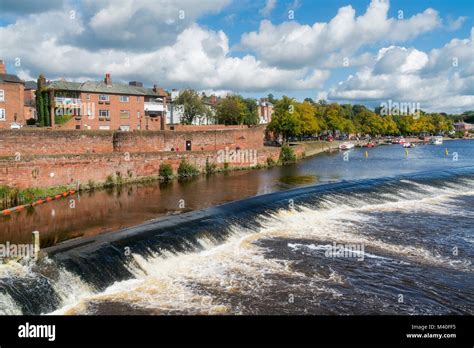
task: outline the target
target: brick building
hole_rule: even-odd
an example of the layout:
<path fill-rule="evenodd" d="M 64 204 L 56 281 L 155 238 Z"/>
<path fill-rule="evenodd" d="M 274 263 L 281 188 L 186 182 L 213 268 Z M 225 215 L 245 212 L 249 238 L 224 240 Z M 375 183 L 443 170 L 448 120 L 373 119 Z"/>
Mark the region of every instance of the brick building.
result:
<path fill-rule="evenodd" d="M 258 101 L 258 109 L 259 123 L 262 124 L 266 124 L 270 123 L 272 118 L 273 112 L 273 105 L 268 99 L 264 98 L 263 98 Z"/>
<path fill-rule="evenodd" d="M 25 123 L 24 112 L 24 83 L 18 76 L 7 73 L 5 64 L 3 60 L 0 60 L 0 128 L 5 129 L 14 128 L 24 124 Z"/>
<path fill-rule="evenodd" d="M 24 91 L 24 116 L 25 120 L 31 119 L 35 119 L 37 118 L 36 111 L 36 97 L 35 93 L 37 89 L 37 83 L 34 81 L 27 81 L 25 82 Z"/>
<path fill-rule="evenodd" d="M 106 74 L 104 81 L 88 81 L 83 83 L 63 81 L 50 82 L 46 88 L 51 91 L 54 102 L 54 112 L 56 120 L 55 124 L 61 128 L 66 129 L 107 130 L 120 130 L 124 131 L 141 130 L 163 130 L 165 125 L 166 103 L 166 92 L 155 85 L 152 89 L 146 88 L 139 82 L 131 82 L 127 85 L 125 84 L 113 83 L 110 74 Z"/>

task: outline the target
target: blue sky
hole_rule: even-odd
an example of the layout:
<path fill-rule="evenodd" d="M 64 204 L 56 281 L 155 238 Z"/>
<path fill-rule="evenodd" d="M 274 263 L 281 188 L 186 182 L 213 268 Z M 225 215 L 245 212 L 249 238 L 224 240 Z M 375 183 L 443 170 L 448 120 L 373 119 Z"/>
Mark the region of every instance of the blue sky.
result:
<path fill-rule="evenodd" d="M 422 109 L 456 112 L 474 108 L 474 53 L 473 42 L 474 13 L 472 1 L 346 0 L 198 0 L 194 1 L 178 0 L 45 0 L 40 2 L 32 0 L 0 0 L 0 57 L 7 61 L 8 70 L 25 79 L 35 79 L 42 72 L 50 79 L 64 78 L 78 81 L 101 78 L 105 72 L 111 72 L 115 81 L 140 80 L 149 85 L 156 84 L 168 89 L 189 87 L 219 94 L 236 93 L 259 98 L 273 92 L 277 97 L 285 94 L 300 99 L 310 97 L 375 106 L 390 99 L 402 102 L 420 102 Z M 294 18 L 289 18 L 289 10 L 294 11 Z"/>

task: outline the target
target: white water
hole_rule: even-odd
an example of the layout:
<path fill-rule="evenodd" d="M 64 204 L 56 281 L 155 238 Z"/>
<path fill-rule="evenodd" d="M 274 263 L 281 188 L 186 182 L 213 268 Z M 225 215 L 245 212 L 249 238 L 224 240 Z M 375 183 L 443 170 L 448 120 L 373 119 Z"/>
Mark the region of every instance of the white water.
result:
<path fill-rule="evenodd" d="M 74 301 L 68 296 L 68 304 L 53 314 L 86 314 L 89 302 L 123 302 L 139 308 L 145 308 L 157 314 L 181 311 L 190 314 L 219 314 L 226 313 L 239 314 L 239 307 L 219 302 L 211 295 L 196 291 L 197 287 L 215 289 L 230 294 L 253 295 L 264 294 L 265 289 L 273 285 L 275 277 L 271 278 L 267 275 L 277 275 L 296 277 L 307 277 L 294 271 L 290 261 L 267 259 L 262 255 L 264 250 L 253 243 L 260 240 L 278 238 L 314 240 L 313 248 L 322 240 L 348 244 L 361 244 L 368 248 L 403 258 L 409 262 L 451 268 L 468 272 L 473 272 L 471 261 L 462 258 L 454 259 L 445 255 L 434 254 L 426 249 L 409 245 L 390 244 L 371 236 L 365 236 L 357 232 L 356 226 L 362 225 L 371 218 L 360 213 L 370 211 L 395 211 L 426 212 L 441 214 L 456 214 L 448 204 L 456 195 L 474 195 L 470 181 L 459 185 L 447 185 L 443 187 L 420 186 L 430 194 L 426 195 L 402 190 L 396 193 L 385 193 L 386 198 L 398 198 L 400 201 L 374 204 L 363 197 L 331 196 L 326 199 L 322 208 L 315 210 L 308 207 L 299 207 L 299 211 L 295 210 L 281 210 L 261 221 L 263 227 L 256 231 L 250 231 L 234 226 L 232 235 L 224 244 L 216 245 L 207 240 L 201 240 L 203 251 L 186 254 L 170 254 L 158 256 L 145 260 L 141 255 L 132 255 L 141 267 L 130 268 L 137 278 L 116 283 L 101 293 L 93 294 L 89 291 L 73 296 Z M 316 277 L 307 280 L 314 294 L 325 293 L 338 298 L 340 293 L 327 286 L 334 283 L 344 283 L 344 276 L 333 272 L 326 278 Z M 366 257 L 386 259 L 374 253 L 367 253 Z M 293 290 L 285 289 L 288 293 Z"/>
<path fill-rule="evenodd" d="M 387 212 L 394 211 L 419 213 L 424 212 L 448 215 L 457 215 L 449 203 L 458 195 L 474 196 L 473 180 L 466 180 L 458 184 L 450 184 L 440 187 L 415 184 L 427 192 L 422 194 L 405 189 L 381 195 L 387 200 L 398 200 L 393 202 L 375 202 L 366 196 L 355 194 L 351 196 L 336 194 L 325 197 L 322 205 L 317 209 L 302 205 L 296 210 L 279 210 L 269 218 L 260 218 L 261 227 L 257 230 L 246 230 L 239 226 L 231 227 L 232 233 L 225 243 L 218 245 L 206 239 L 200 240 L 201 251 L 185 254 L 165 254 L 146 259 L 136 253 L 133 257 L 140 267 L 128 266 L 136 278 L 115 283 L 99 294 L 77 276 L 63 269 L 59 270 L 59 278 L 51 282 L 61 301 L 61 308 L 51 314 L 88 314 L 88 304 L 95 302 L 119 302 L 149 310 L 157 314 L 179 312 L 190 314 L 203 314 L 242 313 L 238 305 L 221 302 L 209 293 L 205 293 L 201 289 L 214 289 L 230 295 L 265 296 L 265 290 L 275 285 L 278 276 L 307 278 L 306 274 L 296 273 L 290 261 L 264 258 L 264 249 L 254 243 L 265 239 L 282 238 L 296 240 L 315 241 L 311 243 L 293 243 L 288 245 L 295 253 L 304 248 L 316 250 L 327 247 L 325 242 L 329 241 L 344 244 L 360 244 L 373 251 L 365 257 L 386 260 L 388 255 L 402 257 L 406 262 L 445 267 L 468 272 L 473 271 L 470 261 L 461 257 L 454 259 L 445 255 L 434 254 L 426 249 L 409 245 L 393 244 L 358 232 L 358 228 L 373 219 L 363 212 Z M 345 276 L 332 271 L 329 275 L 315 275 L 306 281 L 314 295 L 324 294 L 337 298 L 342 295 L 331 287 L 331 284 L 344 284 Z M 0 266 L 0 277 L 33 277 L 34 273 L 29 265 L 10 264 Z M 0 314 L 21 314 L 21 309 L 9 295 L 0 293 Z M 286 292 L 291 293 L 292 288 L 285 288 Z M 377 250 L 385 256 L 377 255 Z"/>

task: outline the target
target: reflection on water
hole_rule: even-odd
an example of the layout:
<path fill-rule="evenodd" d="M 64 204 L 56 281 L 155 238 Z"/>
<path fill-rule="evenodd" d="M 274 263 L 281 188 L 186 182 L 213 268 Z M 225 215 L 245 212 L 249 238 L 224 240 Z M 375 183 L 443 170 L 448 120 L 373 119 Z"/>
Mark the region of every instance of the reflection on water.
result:
<path fill-rule="evenodd" d="M 354 149 L 345 156 L 339 152 L 312 157 L 295 164 L 263 170 L 229 172 L 216 174 L 209 177 L 204 176 L 183 182 L 174 181 L 166 184 L 154 183 L 126 186 L 114 189 L 87 192 L 56 201 L 5 217 L 0 217 L 0 243 L 9 242 L 28 243 L 31 239 L 31 231 L 40 230 L 42 247 L 49 246 L 67 239 L 94 235 L 114 231 L 163 216 L 211 206 L 243 198 L 315 183 L 326 183 L 335 181 L 396 175 L 419 171 L 428 168 L 433 170 L 470 165 L 474 164 L 474 148 L 471 141 L 451 141 L 442 146 L 421 146 L 410 150 L 408 156 L 403 148 L 397 145 L 379 147 L 369 150 L 369 158 L 364 157 L 365 149 Z M 457 153 L 458 162 L 444 153 L 447 146 L 451 154 Z"/>
<path fill-rule="evenodd" d="M 316 183 L 319 181 L 317 176 L 307 175 L 304 175 L 300 176 L 284 176 L 280 178 L 280 181 L 286 184 L 291 186 L 295 185 L 312 184 Z"/>

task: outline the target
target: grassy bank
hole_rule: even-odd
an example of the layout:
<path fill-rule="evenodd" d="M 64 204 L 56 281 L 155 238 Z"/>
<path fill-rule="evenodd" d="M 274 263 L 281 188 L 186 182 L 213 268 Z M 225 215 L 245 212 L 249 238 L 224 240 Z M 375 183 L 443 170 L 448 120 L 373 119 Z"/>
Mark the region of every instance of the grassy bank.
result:
<path fill-rule="evenodd" d="M 69 190 L 66 186 L 53 187 L 47 188 L 31 188 L 23 189 L 13 188 L 6 186 L 0 186 L 0 206 L 1 210 L 16 206 L 30 204 L 40 199 L 48 197 Z"/>

